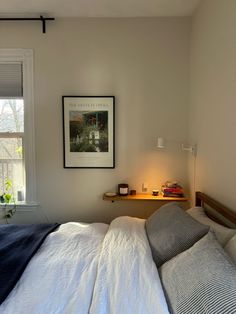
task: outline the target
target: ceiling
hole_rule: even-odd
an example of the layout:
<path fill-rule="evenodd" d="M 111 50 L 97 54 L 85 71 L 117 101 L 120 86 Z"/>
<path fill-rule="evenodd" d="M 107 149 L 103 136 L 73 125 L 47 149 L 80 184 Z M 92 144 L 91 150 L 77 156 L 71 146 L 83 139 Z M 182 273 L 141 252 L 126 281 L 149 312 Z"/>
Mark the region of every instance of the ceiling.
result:
<path fill-rule="evenodd" d="M 169 16 L 184 16 L 191 15 L 196 8 L 200 0 L 0 0 L 0 16 L 2 17 L 8 15 L 27 15 L 44 14 L 56 17 L 146 17 Z"/>

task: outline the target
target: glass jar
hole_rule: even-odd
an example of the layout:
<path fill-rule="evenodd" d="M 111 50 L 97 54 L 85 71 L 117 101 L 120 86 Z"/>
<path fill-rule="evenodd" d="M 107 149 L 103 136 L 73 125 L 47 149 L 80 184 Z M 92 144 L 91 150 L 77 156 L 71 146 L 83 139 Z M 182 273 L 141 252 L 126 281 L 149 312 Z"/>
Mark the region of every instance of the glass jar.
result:
<path fill-rule="evenodd" d="M 126 196 L 130 193 L 129 192 L 128 184 L 124 183 L 120 183 L 122 184 L 118 184 L 118 194 L 121 196 Z"/>

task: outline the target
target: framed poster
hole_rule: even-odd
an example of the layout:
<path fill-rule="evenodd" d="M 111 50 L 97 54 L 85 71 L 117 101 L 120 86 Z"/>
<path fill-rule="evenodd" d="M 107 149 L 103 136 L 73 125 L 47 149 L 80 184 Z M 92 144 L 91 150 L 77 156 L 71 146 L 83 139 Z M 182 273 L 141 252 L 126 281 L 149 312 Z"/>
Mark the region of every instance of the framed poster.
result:
<path fill-rule="evenodd" d="M 63 112 L 63 131 L 64 153 L 64 168 L 115 168 L 115 115 L 115 96 L 62 96 Z"/>

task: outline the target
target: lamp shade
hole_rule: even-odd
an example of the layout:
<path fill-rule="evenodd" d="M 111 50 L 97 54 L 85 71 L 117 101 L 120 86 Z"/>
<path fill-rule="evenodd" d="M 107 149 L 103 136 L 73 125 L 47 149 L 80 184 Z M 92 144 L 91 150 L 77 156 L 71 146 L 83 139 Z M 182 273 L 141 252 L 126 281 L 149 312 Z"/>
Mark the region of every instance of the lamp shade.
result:
<path fill-rule="evenodd" d="M 157 148 L 162 149 L 165 147 L 165 143 L 163 142 L 165 142 L 163 137 L 158 137 L 157 140 Z"/>

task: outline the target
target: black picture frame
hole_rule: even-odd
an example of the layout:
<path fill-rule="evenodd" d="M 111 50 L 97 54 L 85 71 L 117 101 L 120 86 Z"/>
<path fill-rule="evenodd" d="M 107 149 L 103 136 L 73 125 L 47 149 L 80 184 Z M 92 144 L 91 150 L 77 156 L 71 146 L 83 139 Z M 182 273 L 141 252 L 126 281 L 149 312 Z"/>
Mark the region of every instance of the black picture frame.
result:
<path fill-rule="evenodd" d="M 115 96 L 73 96 L 62 96 L 63 124 L 63 158 L 64 168 L 95 168 L 110 169 L 115 168 Z"/>

